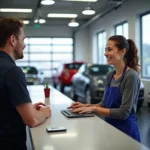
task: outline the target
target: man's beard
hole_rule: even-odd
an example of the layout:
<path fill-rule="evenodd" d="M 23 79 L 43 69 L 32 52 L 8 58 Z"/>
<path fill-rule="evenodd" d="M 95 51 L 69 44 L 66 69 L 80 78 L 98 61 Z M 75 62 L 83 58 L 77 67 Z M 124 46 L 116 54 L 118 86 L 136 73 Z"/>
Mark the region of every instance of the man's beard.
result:
<path fill-rule="evenodd" d="M 22 59 L 23 59 L 24 55 L 23 54 L 23 50 L 22 53 L 19 54 L 16 49 L 15 51 L 15 55 L 14 53 L 15 59 L 15 60 Z"/>

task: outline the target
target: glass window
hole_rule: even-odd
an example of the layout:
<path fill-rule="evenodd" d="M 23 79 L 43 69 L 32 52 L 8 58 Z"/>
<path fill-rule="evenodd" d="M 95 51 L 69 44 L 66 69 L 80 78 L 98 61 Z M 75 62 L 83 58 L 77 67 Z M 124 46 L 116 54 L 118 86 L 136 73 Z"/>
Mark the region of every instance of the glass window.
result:
<path fill-rule="evenodd" d="M 39 45 L 31 45 L 30 48 L 30 52 L 33 53 L 35 52 L 38 53 L 36 52 L 41 53 L 45 52 L 49 53 L 51 50 L 51 46 L 49 45 L 41 45 L 43 46 Z"/>
<path fill-rule="evenodd" d="M 106 64 L 106 59 L 104 55 L 105 51 L 106 43 L 106 32 L 104 31 L 99 33 L 98 34 L 98 63 L 102 64 Z"/>
<path fill-rule="evenodd" d="M 47 44 L 47 45 L 51 44 L 51 39 L 49 38 L 30 38 L 30 44 L 34 44 L 39 45 Z"/>
<path fill-rule="evenodd" d="M 44 76 L 49 78 L 50 76 L 51 78 L 52 72 L 51 74 L 51 70 L 40 70 L 43 72 Z"/>
<path fill-rule="evenodd" d="M 70 38 L 52 38 L 52 44 L 58 45 L 56 44 L 61 45 L 61 44 L 64 45 L 69 45 L 73 44 L 73 40 Z"/>
<path fill-rule="evenodd" d="M 122 30 L 123 26 L 122 25 L 118 25 L 116 28 L 116 34 L 119 35 L 123 35 L 123 28 Z"/>
<path fill-rule="evenodd" d="M 116 25 L 115 30 L 115 34 L 118 35 L 123 35 L 127 40 L 128 38 L 128 23 L 126 22 L 124 23 L 122 23 L 118 25 Z"/>
<path fill-rule="evenodd" d="M 58 46 L 54 45 L 52 48 L 53 52 L 58 52 L 56 53 L 61 52 L 62 53 L 63 52 L 67 52 L 72 53 L 73 49 L 73 47 L 69 45 L 67 46 Z"/>
<path fill-rule="evenodd" d="M 35 54 L 31 53 L 30 56 L 30 61 L 50 61 L 50 54 L 44 54 L 46 53 L 40 54 Z"/>
<path fill-rule="evenodd" d="M 23 51 L 24 53 L 28 53 L 29 51 L 29 46 L 27 44 Z"/>
<path fill-rule="evenodd" d="M 142 41 L 142 50 L 141 55 L 142 53 L 142 77 L 149 78 L 150 78 L 150 26 L 149 28 L 150 24 L 150 13 L 146 15 L 142 15 L 141 18 L 141 29 L 142 37 L 141 35 L 142 39 L 141 39 Z"/>
<path fill-rule="evenodd" d="M 77 69 L 78 70 L 82 64 L 83 63 L 73 63 L 75 64 L 70 63 L 72 64 L 67 64 L 64 66 L 68 69 Z"/>
<path fill-rule="evenodd" d="M 89 69 L 89 73 L 92 75 L 105 75 L 110 71 L 114 70 L 114 67 L 107 65 L 92 65 L 94 66 L 90 66 Z"/>
<path fill-rule="evenodd" d="M 73 59 L 73 55 L 69 53 L 68 55 L 67 53 L 63 54 L 54 53 L 52 57 L 52 59 L 56 61 L 60 61 L 65 62 L 74 60 Z"/>
<path fill-rule="evenodd" d="M 25 44 L 29 44 L 29 38 L 25 38 L 24 41 Z"/>
<path fill-rule="evenodd" d="M 69 61 L 69 62 L 73 60 L 73 42 L 72 38 L 25 38 L 24 43 L 25 41 L 26 46 L 24 50 L 24 58 L 21 60 L 19 60 L 16 62 L 18 66 L 32 66 L 37 68 L 39 72 L 41 69 L 44 74 L 44 76 L 50 78 L 51 72 L 52 72 L 52 68 L 57 67 L 63 62 Z"/>

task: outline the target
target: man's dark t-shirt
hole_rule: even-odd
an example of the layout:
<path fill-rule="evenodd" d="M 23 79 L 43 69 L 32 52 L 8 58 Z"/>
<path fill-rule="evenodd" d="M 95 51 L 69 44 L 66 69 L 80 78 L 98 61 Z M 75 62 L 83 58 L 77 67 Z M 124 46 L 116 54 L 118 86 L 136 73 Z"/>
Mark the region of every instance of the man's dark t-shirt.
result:
<path fill-rule="evenodd" d="M 16 147 L 18 150 L 20 145 L 20 149 L 24 149 L 25 146 L 26 148 L 26 126 L 23 121 L 21 117 L 16 109 L 16 106 L 29 102 L 31 102 L 28 91 L 26 87 L 26 81 L 25 76 L 21 69 L 18 67 L 16 65 L 12 58 L 9 55 L 2 51 L 0 51 L 0 107 L 0 135 L 0 139 L 1 143 L 0 146 L 5 143 L 6 145 L 4 146 L 11 146 L 11 148 Z"/>

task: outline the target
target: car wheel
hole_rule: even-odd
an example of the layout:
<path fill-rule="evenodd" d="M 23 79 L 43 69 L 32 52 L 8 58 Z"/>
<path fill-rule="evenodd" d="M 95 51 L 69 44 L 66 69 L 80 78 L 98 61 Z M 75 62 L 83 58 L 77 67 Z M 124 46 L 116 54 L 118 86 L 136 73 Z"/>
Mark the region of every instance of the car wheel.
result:
<path fill-rule="evenodd" d="M 86 90 L 85 100 L 87 104 L 91 104 L 91 98 L 92 100 L 90 89 L 88 87 Z"/>
<path fill-rule="evenodd" d="M 55 83 L 53 83 L 54 88 L 57 88 L 57 84 Z"/>
<path fill-rule="evenodd" d="M 75 101 L 75 102 L 78 101 L 78 97 L 75 93 L 73 85 L 72 87 L 71 85 L 70 94 L 71 99 Z"/>
<path fill-rule="evenodd" d="M 64 93 L 64 87 L 66 87 L 62 84 L 60 84 L 60 92 Z"/>

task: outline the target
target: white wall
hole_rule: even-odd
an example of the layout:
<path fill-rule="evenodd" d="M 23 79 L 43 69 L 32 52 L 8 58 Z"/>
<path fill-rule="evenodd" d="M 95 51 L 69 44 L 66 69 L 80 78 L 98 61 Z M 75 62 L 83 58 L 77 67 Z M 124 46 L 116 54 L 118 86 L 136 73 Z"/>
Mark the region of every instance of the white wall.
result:
<path fill-rule="evenodd" d="M 88 28 L 84 28 L 86 29 L 81 30 L 75 34 L 75 60 L 80 61 L 87 61 L 85 62 L 89 61 L 90 55 L 91 57 L 91 52 L 88 46 L 89 46 L 89 40 L 88 36 L 89 38 L 89 33 Z"/>
<path fill-rule="evenodd" d="M 25 34 L 26 36 L 30 36 L 43 37 L 41 36 L 46 37 L 72 37 L 72 28 L 71 28 L 67 26 L 47 26 L 41 25 L 41 27 L 39 28 L 34 28 L 33 26 L 29 25 L 30 26 L 26 26 L 25 29 Z"/>
<path fill-rule="evenodd" d="M 90 59 L 87 60 L 92 60 L 92 62 L 97 62 L 97 37 L 97 33 L 103 30 L 105 30 L 107 35 L 107 38 L 114 34 L 114 26 L 119 23 L 124 21 L 128 21 L 129 25 L 129 38 L 133 39 L 135 41 L 138 48 L 139 50 L 140 48 L 140 39 L 139 32 L 140 34 L 139 27 L 139 16 L 140 14 L 150 10 L 150 0 L 128 0 L 119 8 L 118 9 L 113 11 L 102 18 L 100 18 L 96 21 L 89 27 L 89 37 L 87 37 L 80 34 L 81 30 L 76 34 L 81 36 L 77 36 L 76 42 L 80 42 L 75 44 L 78 45 L 76 46 L 80 45 L 80 47 L 76 47 L 76 53 L 78 58 L 79 54 L 80 48 L 81 46 L 83 50 L 87 49 L 85 50 L 90 52 L 86 54 L 86 57 Z M 150 80 L 143 80 L 145 87 L 145 104 L 147 104 L 147 96 L 148 92 L 150 92 L 149 86 L 150 84 Z M 80 59 L 84 59 L 85 55 L 80 55 Z M 82 38 L 85 37 L 85 39 Z M 88 33 L 86 33 L 87 34 L 88 36 Z"/>

